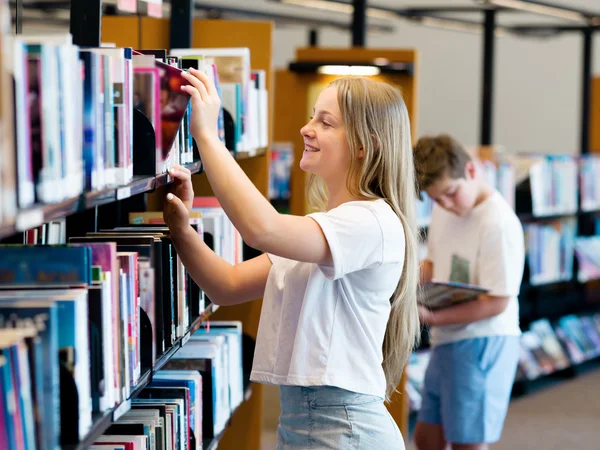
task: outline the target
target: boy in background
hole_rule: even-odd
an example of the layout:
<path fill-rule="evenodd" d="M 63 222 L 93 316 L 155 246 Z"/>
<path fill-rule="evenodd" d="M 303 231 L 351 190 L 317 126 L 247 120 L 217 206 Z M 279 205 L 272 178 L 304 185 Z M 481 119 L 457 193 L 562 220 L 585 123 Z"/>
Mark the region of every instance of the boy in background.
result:
<path fill-rule="evenodd" d="M 484 450 L 501 436 L 520 353 L 520 337 L 518 295 L 524 270 L 524 236 L 521 224 L 514 212 L 499 192 L 485 182 L 479 168 L 461 145 L 448 135 L 419 139 L 414 151 L 414 156 L 419 189 L 426 192 L 435 202 L 428 234 L 427 256 L 421 267 L 422 282 L 431 280 L 460 282 L 485 287 L 490 291 L 476 300 L 435 311 L 419 306 L 421 322 L 430 327 L 431 357 L 424 381 L 423 401 L 415 431 L 415 442 L 419 450 Z"/>

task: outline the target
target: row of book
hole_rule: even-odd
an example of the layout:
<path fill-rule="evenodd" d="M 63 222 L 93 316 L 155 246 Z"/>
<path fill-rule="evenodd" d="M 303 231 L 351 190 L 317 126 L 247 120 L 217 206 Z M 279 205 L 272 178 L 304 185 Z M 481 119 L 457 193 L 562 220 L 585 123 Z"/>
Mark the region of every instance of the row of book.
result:
<path fill-rule="evenodd" d="M 92 446 L 103 449 L 107 445 L 118 445 L 130 450 L 160 449 L 165 450 L 201 450 L 203 441 L 218 436 L 225 428 L 233 412 L 244 400 L 244 386 L 242 360 L 242 337 L 241 322 L 212 322 L 209 327 L 199 329 L 166 364 L 164 369 L 153 373 L 151 382 L 139 392 L 127 405 L 130 409 L 119 417 Z M 51 357 L 44 349 L 45 330 L 40 329 L 39 322 L 43 319 L 38 316 L 9 328 L 0 328 L 0 449 L 29 450 L 60 449 L 60 444 L 48 424 L 52 411 L 46 411 L 47 384 L 53 381 L 50 374 L 44 371 L 45 360 L 58 359 L 58 353 Z M 78 416 L 78 411 L 61 412 L 60 419 L 66 421 Z M 84 396 L 85 392 L 79 391 L 70 400 Z M 80 366 L 86 361 L 77 361 Z"/>
<path fill-rule="evenodd" d="M 560 318 L 554 325 L 546 319 L 541 319 L 531 323 L 529 329 L 523 332 L 520 339 L 521 343 L 520 356 L 515 381 L 532 380 L 581 363 L 600 356 L 600 313 L 595 314 L 571 315 Z M 411 354 L 408 366 L 408 380 L 406 388 L 411 410 L 417 411 L 421 408 L 424 379 L 431 355 L 431 350 L 423 349 Z"/>
<path fill-rule="evenodd" d="M 600 158 L 595 155 L 586 155 L 576 156 L 572 155 L 508 154 L 498 154 L 495 161 L 487 160 L 482 163 L 486 180 L 503 194 L 509 203 L 520 212 L 522 204 L 526 209 L 531 208 L 531 214 L 535 217 L 575 214 L 579 208 L 583 211 L 594 211 L 600 209 L 600 184 L 597 179 L 600 174 Z M 515 196 L 528 196 L 525 202 Z"/>
<path fill-rule="evenodd" d="M 20 327 L 25 324 L 35 325 L 38 335 L 33 337 L 42 350 L 36 349 L 32 342 L 27 349 L 39 383 L 43 383 L 36 403 L 39 433 L 48 438 L 48 448 L 54 449 L 59 444 L 76 442 L 84 437 L 91 427 L 93 413 L 103 413 L 129 398 L 145 372 L 167 351 L 181 340 L 195 319 L 201 316 L 209 301 L 193 281 L 181 263 L 160 212 L 144 212 L 129 214 L 130 226 L 100 231 L 68 239 L 69 245 L 0 245 L 0 329 Z M 189 223 L 213 250 L 233 264 L 242 261 L 242 239 L 213 197 L 200 197 L 195 200 Z M 224 399 L 229 384 L 221 366 L 215 380 L 215 391 Z M 219 401 L 219 423 L 222 427 L 223 419 L 232 408 L 231 402 Z M 26 395 L 19 385 L 13 385 L 16 395 Z M 239 389 L 233 400 L 234 407 L 239 403 Z M 213 357 L 220 357 L 223 350 L 216 349 Z M 227 348 L 227 339 L 219 344 Z"/>
<path fill-rule="evenodd" d="M 17 211 L 38 204 L 56 203 L 92 191 L 129 184 L 135 174 L 149 176 L 163 174 L 174 164 L 188 164 L 195 160 L 195 144 L 190 132 L 191 108 L 190 96 L 180 88 L 188 82 L 181 76 L 182 70 L 197 68 L 213 80 L 221 97 L 222 107 L 217 131 L 220 138 L 232 152 L 253 152 L 268 145 L 266 72 L 251 69 L 249 48 L 172 50 L 119 48 L 114 47 L 84 48 L 73 45 L 71 34 L 46 36 L 4 36 L 2 62 L 5 85 L 14 87 L 3 95 L 2 116 L 6 130 L 14 129 L 14 139 L 5 138 L 0 153 L 0 221 L 7 222 L 14 220 Z M 140 141 L 134 146 L 136 131 Z M 148 129 L 154 141 L 148 139 Z"/>
<path fill-rule="evenodd" d="M 532 380 L 600 356 L 600 313 L 581 315 L 569 315 L 561 318 L 552 326 L 547 319 L 542 319 L 532 323 L 529 330 L 524 332 L 521 339 L 521 355 L 517 373 L 517 380 Z"/>

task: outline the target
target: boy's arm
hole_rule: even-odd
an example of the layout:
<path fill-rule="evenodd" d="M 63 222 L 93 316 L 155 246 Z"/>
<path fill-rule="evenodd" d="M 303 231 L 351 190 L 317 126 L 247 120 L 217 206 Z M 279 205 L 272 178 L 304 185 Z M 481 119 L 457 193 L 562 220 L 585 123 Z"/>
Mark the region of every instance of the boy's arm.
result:
<path fill-rule="evenodd" d="M 420 312 L 421 322 L 426 325 L 440 326 L 464 324 L 471 323 L 501 314 L 507 307 L 510 297 L 502 297 L 486 295 L 482 295 L 476 300 L 463 303 L 451 307 L 432 311 L 420 306 Z"/>
<path fill-rule="evenodd" d="M 507 220 L 502 223 L 497 223 L 490 227 L 483 233 L 479 255 L 479 284 L 489 289 L 489 293 L 481 296 L 476 300 L 459 304 L 448 308 L 432 311 L 422 307 L 419 308 L 421 321 L 425 324 L 437 326 L 465 324 L 474 322 L 499 315 L 505 310 L 511 297 L 518 295 L 523 274 L 524 254 L 524 242 L 522 228 L 517 221 L 512 222 Z"/>

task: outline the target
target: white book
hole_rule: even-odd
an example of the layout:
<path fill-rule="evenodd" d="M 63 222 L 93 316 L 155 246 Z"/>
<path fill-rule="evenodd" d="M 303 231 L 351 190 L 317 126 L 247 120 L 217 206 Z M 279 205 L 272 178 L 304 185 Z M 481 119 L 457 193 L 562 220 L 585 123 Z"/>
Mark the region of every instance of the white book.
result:
<path fill-rule="evenodd" d="M 30 135 L 30 120 L 28 96 L 28 82 L 27 71 L 26 50 L 24 41 L 17 37 L 12 37 L 12 57 L 8 57 L 4 58 L 6 65 L 14 80 L 14 95 L 16 114 L 16 132 L 17 168 L 18 178 L 17 183 L 19 208 L 26 208 L 32 205 L 35 200 L 35 187 L 33 178 L 32 153 Z M 7 36 L 6 39 L 11 41 L 11 37 Z"/>

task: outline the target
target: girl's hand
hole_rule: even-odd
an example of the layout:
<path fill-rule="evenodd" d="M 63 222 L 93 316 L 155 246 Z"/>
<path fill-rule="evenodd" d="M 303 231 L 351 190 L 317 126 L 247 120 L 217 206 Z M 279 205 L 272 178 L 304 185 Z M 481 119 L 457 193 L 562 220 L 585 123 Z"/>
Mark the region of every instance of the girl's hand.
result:
<path fill-rule="evenodd" d="M 175 166 L 169 170 L 170 175 L 175 179 L 171 192 L 167 196 L 163 211 L 163 217 L 172 234 L 180 233 L 189 227 L 189 219 L 192 208 L 194 196 L 193 187 L 191 180 L 191 174 L 189 170 L 180 166 Z"/>
<path fill-rule="evenodd" d="M 221 106 L 221 102 L 214 84 L 207 75 L 198 70 L 191 68 L 188 73 L 184 71 L 182 75 L 191 85 L 184 85 L 181 89 L 188 93 L 192 99 L 192 107 L 191 134 L 198 144 L 202 139 L 216 137 L 218 132 L 218 120 Z"/>
<path fill-rule="evenodd" d="M 191 172 L 187 169 L 179 165 L 176 165 L 169 169 L 169 174 L 175 179 L 171 189 L 171 192 L 182 201 L 188 212 L 191 212 L 193 204 L 194 196 L 193 185 L 191 179 Z"/>

